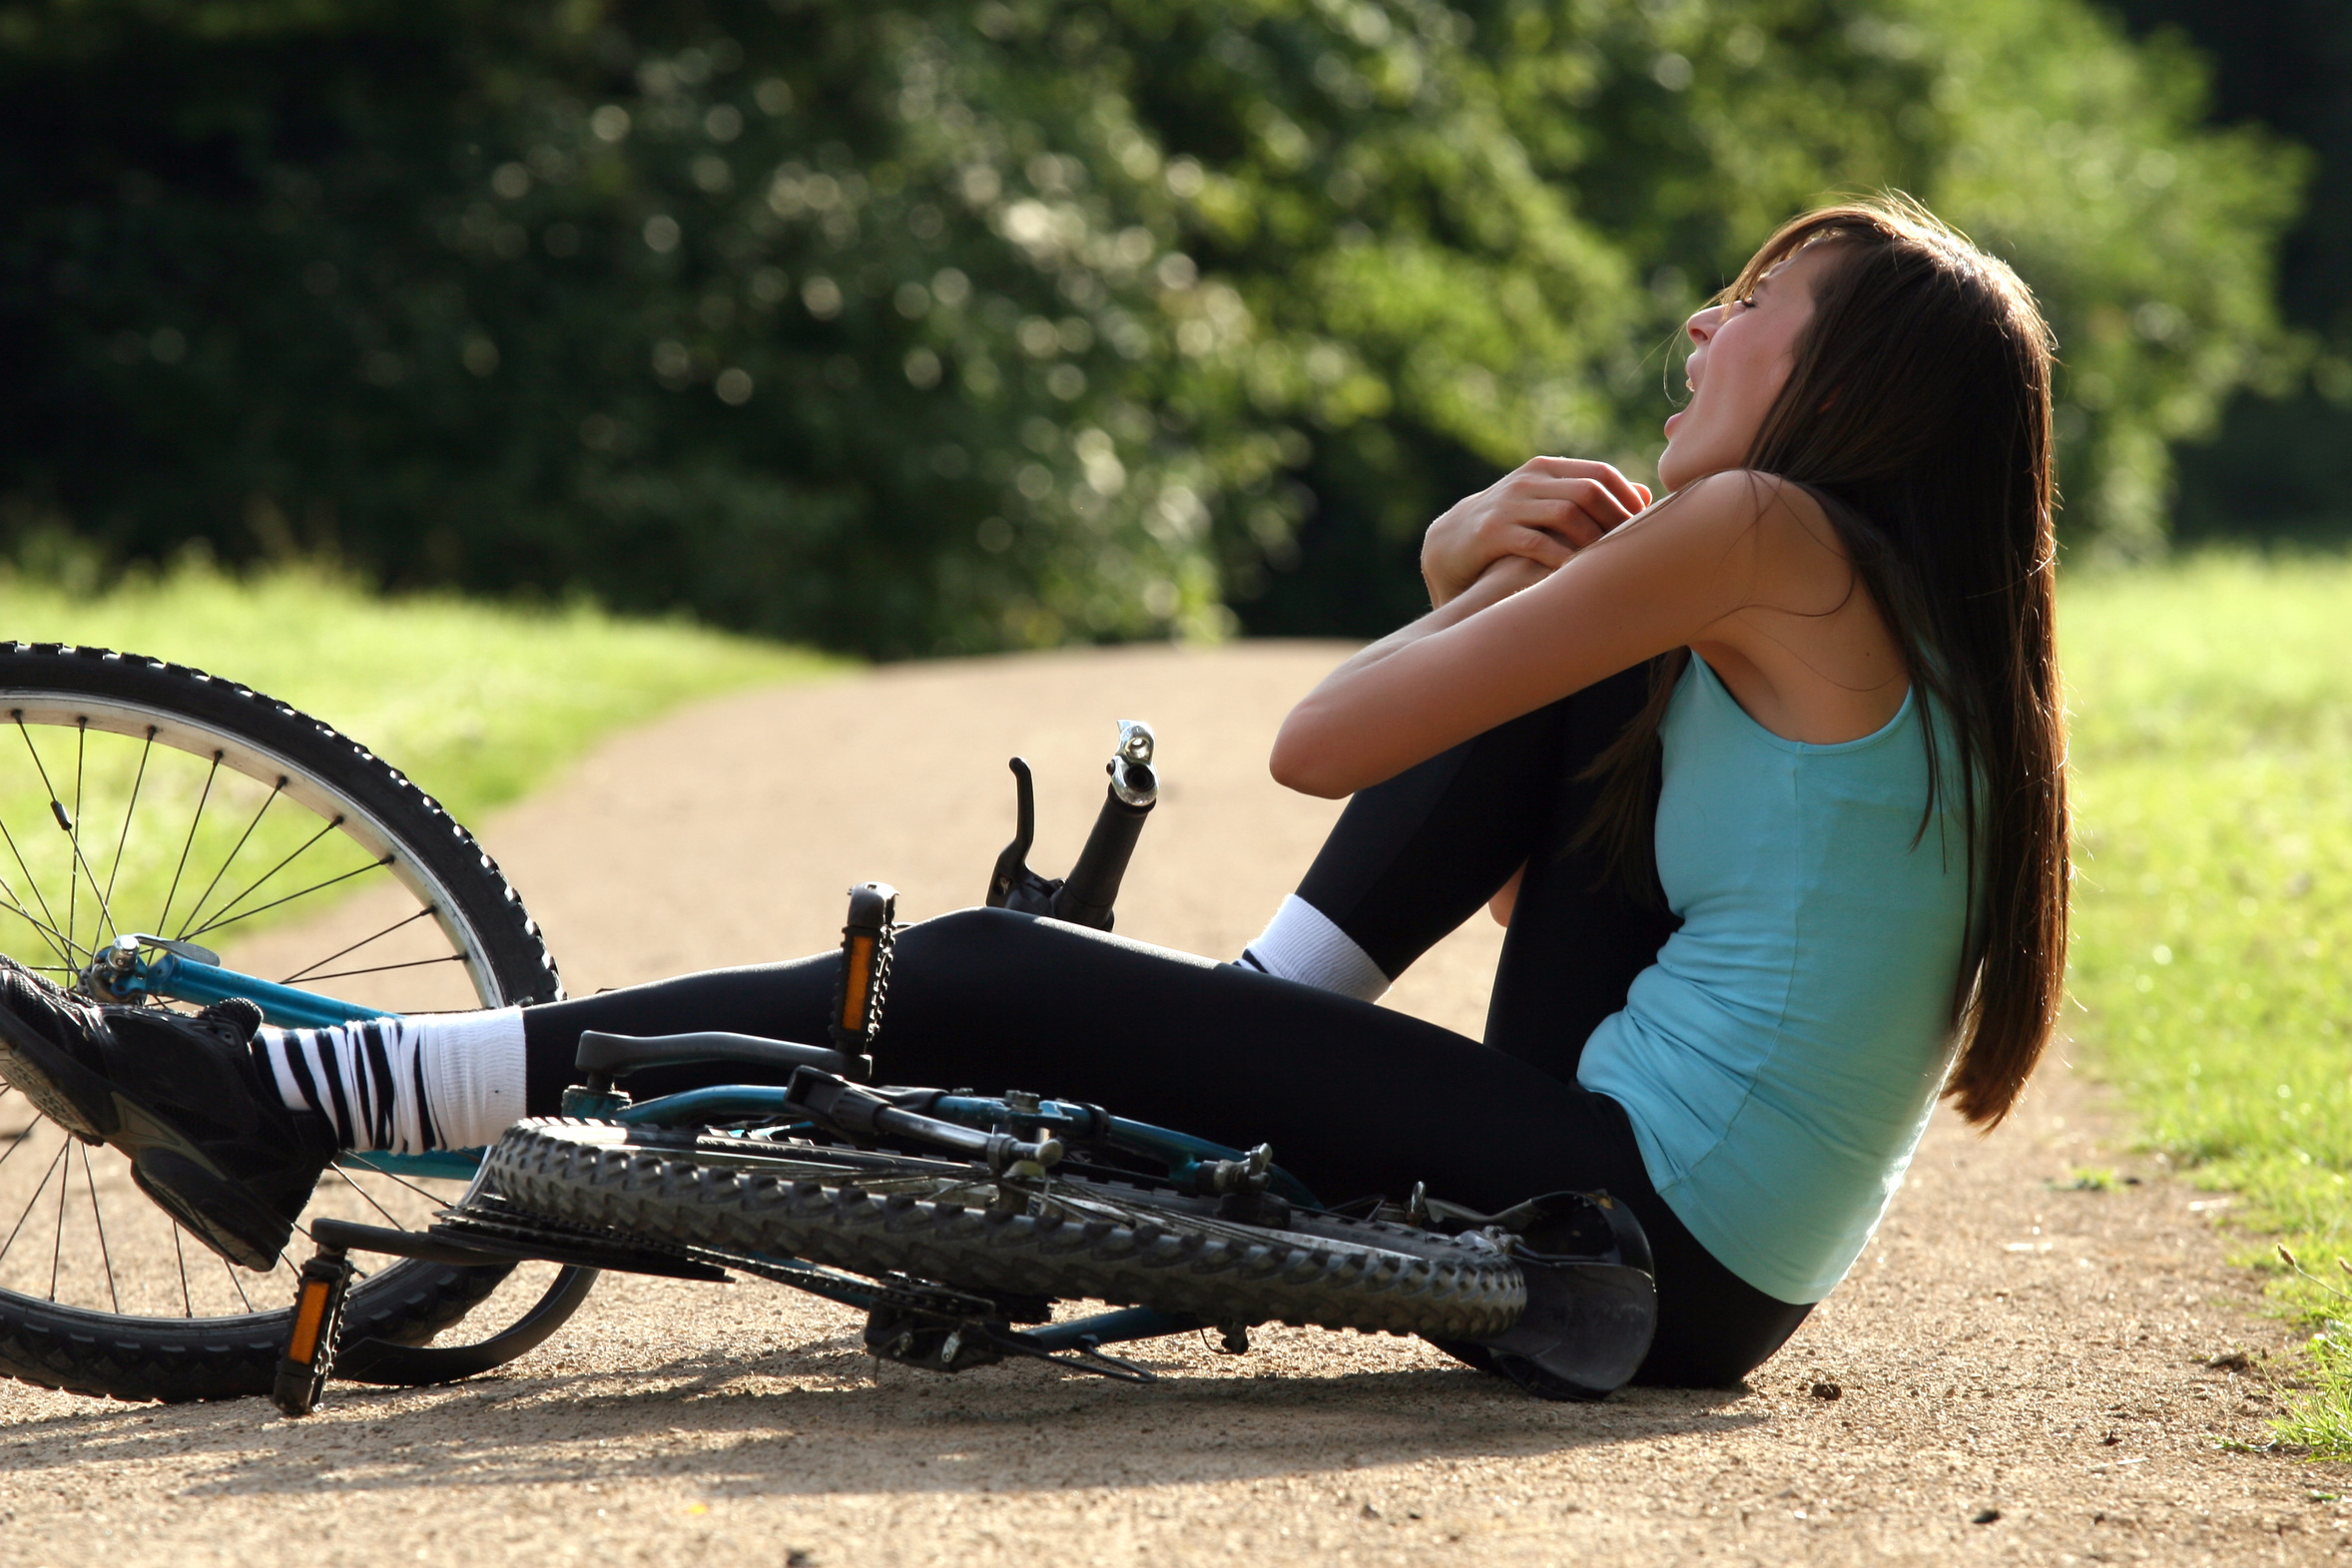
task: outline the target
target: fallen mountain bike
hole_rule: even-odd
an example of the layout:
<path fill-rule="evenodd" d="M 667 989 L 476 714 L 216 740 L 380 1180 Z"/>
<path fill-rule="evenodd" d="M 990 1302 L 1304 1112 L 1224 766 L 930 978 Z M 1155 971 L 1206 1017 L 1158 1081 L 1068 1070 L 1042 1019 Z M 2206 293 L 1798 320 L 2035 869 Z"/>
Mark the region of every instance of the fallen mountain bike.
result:
<path fill-rule="evenodd" d="M 1599 1397 L 1628 1379 L 1646 1351 L 1656 1308 L 1640 1227 L 1604 1194 L 1554 1194 L 1488 1216 L 1425 1195 L 1335 1212 L 1279 1167 L 1270 1148 L 1234 1149 L 1039 1093 L 980 1094 L 875 1084 L 876 1035 L 886 1003 L 895 895 L 871 883 L 852 892 L 833 1027 L 825 1044 L 711 1035 L 583 1037 L 565 1117 L 519 1123 L 489 1150 L 342 1157 L 301 1219 L 313 1256 L 245 1272 L 198 1248 L 134 1188 L 112 1152 L 83 1146 L 0 1091 L 0 1371 L 38 1383 L 122 1398 L 171 1400 L 270 1393 L 289 1414 L 312 1409 L 329 1377 L 394 1385 L 449 1381 L 500 1366 L 545 1339 L 607 1269 L 692 1280 L 761 1279 L 814 1293 L 866 1313 L 865 1344 L 876 1356 L 947 1373 L 1021 1356 L 1130 1381 L 1153 1376 L 1111 1346 L 1210 1327 L 1237 1353 L 1266 1321 L 1419 1334 L 1551 1396 Z M 0 702 L 21 759 L 0 779 L 0 943 L 98 999 L 176 1007 L 247 995 L 277 1024 L 311 1026 L 420 1010 L 556 1000 L 562 988 L 536 929 L 486 853 L 402 777 L 329 728 L 246 689 L 134 655 L 0 644 Z M 1066 881 L 1030 871 L 1031 780 L 1017 759 L 1018 830 L 989 878 L 987 902 L 1107 929 L 1125 865 L 1158 792 L 1149 727 L 1124 724 L 1095 830 Z M 745 1082 L 633 1102 L 634 1074 L 688 1062 L 742 1069 Z M 1083 1301 L 1113 1309 L 1056 1320 L 1055 1303 Z M 240 937 L 235 967 L 211 945 Z"/>

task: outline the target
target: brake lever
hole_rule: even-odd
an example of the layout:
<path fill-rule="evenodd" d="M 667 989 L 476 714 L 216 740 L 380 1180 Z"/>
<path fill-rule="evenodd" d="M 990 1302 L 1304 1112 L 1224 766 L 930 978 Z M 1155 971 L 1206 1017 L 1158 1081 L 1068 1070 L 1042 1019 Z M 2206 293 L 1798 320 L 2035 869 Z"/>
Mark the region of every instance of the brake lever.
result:
<path fill-rule="evenodd" d="M 1061 889 L 1063 879 L 1043 877 L 1028 866 L 1025 859 L 1033 843 L 1035 812 L 1033 778 L 1026 760 L 1016 756 L 1007 763 L 1016 781 L 1016 832 L 995 861 L 985 900 L 987 906 L 1040 915 L 1053 913 L 1054 895 Z"/>

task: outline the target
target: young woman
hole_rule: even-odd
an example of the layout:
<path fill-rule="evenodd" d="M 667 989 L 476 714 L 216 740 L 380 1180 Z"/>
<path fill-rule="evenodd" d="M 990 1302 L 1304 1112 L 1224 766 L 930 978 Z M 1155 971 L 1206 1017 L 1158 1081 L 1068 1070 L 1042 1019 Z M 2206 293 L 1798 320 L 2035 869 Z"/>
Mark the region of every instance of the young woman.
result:
<path fill-rule="evenodd" d="M 1305 881 L 1240 964 L 1224 965 L 1001 910 L 964 910 L 904 931 L 877 1056 L 890 1081 L 1035 1087 L 1242 1145 L 1271 1141 L 1285 1164 L 1331 1200 L 1412 1188 L 1489 1210 L 1556 1189 L 1608 1189 L 1637 1213 L 1655 1254 L 1661 1318 L 1644 1381 L 1729 1384 L 1768 1357 L 1855 1261 L 1896 1187 L 1939 1093 L 1988 1128 L 2011 1110 L 2048 1037 L 2060 991 L 2067 867 L 2060 715 L 2053 657 L 2049 333 L 2014 273 L 1908 202 L 1815 211 L 1782 228 L 1689 328 L 1689 404 L 1667 421 L 1659 501 L 1603 463 L 1539 457 L 1435 522 L 1423 550 L 1434 611 L 1343 664 L 1285 721 L 1271 764 L 1284 784 L 1353 801 Z M 835 968 L 831 958 L 707 973 L 540 1007 L 311 1032 L 263 1028 L 251 1003 L 223 1003 L 197 1017 L 88 1004 L 11 965 L 0 978 L 0 1072 L 70 1128 L 126 1147 L 147 1190 L 230 1257 L 274 1257 L 331 1148 L 481 1144 L 516 1116 L 554 1112 L 581 1032 L 714 1029 L 821 1040 Z M 1417 954 L 1486 901 L 1509 926 L 1483 1044 L 1369 1004 Z"/>

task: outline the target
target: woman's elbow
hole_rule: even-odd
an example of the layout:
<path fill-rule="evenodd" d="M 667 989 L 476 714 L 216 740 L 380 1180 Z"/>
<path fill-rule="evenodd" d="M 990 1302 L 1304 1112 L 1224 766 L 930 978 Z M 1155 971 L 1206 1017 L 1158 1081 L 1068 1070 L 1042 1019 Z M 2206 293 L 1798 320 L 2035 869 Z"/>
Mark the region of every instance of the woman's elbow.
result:
<path fill-rule="evenodd" d="M 1354 784 L 1341 777 L 1325 749 L 1315 745 L 1310 737 L 1300 735 L 1295 725 L 1287 723 L 1278 736 L 1269 760 L 1269 770 L 1275 781 L 1287 788 L 1316 797 L 1339 798 L 1354 792 Z"/>

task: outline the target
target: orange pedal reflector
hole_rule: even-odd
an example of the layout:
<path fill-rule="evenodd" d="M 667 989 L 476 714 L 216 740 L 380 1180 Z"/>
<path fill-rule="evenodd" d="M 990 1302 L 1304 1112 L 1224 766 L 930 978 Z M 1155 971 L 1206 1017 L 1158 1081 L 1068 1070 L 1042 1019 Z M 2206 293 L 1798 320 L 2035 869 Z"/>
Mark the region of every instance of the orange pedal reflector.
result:
<path fill-rule="evenodd" d="M 321 1329 L 332 1291 L 332 1285 L 325 1280 L 305 1278 L 301 1281 L 297 1298 L 295 1320 L 288 1351 L 288 1359 L 306 1365 L 315 1359 Z"/>
<path fill-rule="evenodd" d="M 848 1055 L 861 1058 L 870 1052 L 879 1027 L 892 962 L 896 891 L 885 883 L 870 882 L 851 888 L 849 917 L 845 925 L 833 1023 L 829 1030 L 832 1046 Z"/>
<path fill-rule="evenodd" d="M 868 989 L 872 973 L 876 938 L 863 934 L 852 935 L 846 944 L 845 960 L 847 967 L 840 1024 L 844 1030 L 863 1035 L 865 1030 Z"/>
<path fill-rule="evenodd" d="M 354 1272 L 345 1254 L 321 1248 L 300 1270 L 293 1321 L 286 1352 L 279 1364 L 272 1392 L 273 1403 L 288 1416 L 298 1417 L 312 1412 L 330 1372 L 346 1295 Z"/>

